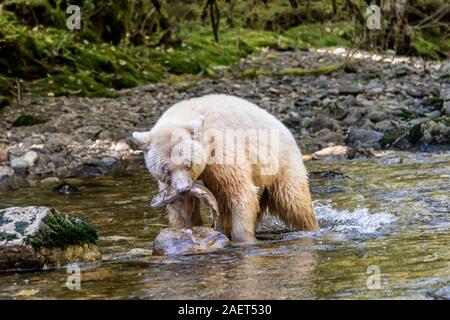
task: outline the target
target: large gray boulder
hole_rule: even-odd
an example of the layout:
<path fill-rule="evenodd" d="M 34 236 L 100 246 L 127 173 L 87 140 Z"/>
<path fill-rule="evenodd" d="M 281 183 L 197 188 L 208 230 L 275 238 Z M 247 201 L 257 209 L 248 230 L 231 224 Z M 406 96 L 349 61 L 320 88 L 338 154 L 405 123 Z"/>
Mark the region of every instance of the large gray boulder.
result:
<path fill-rule="evenodd" d="M 380 147 L 379 141 L 383 137 L 383 133 L 371 130 L 361 129 L 351 129 L 347 137 L 346 144 L 354 148 L 368 148 L 379 149 Z"/>
<path fill-rule="evenodd" d="M 64 215 L 51 208 L 30 206 L 32 207 L 14 207 L 0 210 L 0 270 L 39 268 L 47 266 L 61 266 L 71 263 L 96 261 L 100 259 L 101 255 L 95 243 L 97 236 L 95 228 L 82 220 Z"/>
<path fill-rule="evenodd" d="M 198 226 L 191 229 L 184 229 L 168 228 L 164 229 L 159 233 L 154 242 L 153 254 L 161 256 L 168 255 L 175 255 L 192 254 L 213 252 L 231 245 L 230 240 L 223 234 L 209 227 L 204 227 Z"/>

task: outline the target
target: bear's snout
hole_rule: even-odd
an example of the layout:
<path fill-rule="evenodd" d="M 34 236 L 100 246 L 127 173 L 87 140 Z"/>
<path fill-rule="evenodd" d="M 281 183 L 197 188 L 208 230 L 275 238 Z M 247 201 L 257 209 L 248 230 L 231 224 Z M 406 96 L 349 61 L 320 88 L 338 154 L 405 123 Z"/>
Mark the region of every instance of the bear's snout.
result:
<path fill-rule="evenodd" d="M 190 191 L 190 187 L 189 186 L 185 186 L 185 187 L 177 189 L 176 190 L 177 194 L 182 195 L 183 195 L 189 192 Z"/>
<path fill-rule="evenodd" d="M 185 194 L 189 192 L 192 186 L 193 182 L 192 180 L 187 173 L 181 170 L 177 170 L 172 173 L 170 179 L 172 188 L 177 192 L 177 194 L 181 195 Z"/>

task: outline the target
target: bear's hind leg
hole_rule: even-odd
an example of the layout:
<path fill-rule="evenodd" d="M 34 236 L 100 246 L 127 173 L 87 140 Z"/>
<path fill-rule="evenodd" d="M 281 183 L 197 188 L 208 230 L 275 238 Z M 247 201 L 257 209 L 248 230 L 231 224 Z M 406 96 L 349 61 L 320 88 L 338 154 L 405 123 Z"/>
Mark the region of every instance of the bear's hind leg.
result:
<path fill-rule="evenodd" d="M 309 184 L 300 182 L 294 177 L 289 180 L 278 181 L 270 192 L 269 207 L 269 211 L 275 214 L 283 221 L 297 230 L 312 231 L 319 230 L 319 226 L 312 207 L 311 197 L 308 185 Z"/>

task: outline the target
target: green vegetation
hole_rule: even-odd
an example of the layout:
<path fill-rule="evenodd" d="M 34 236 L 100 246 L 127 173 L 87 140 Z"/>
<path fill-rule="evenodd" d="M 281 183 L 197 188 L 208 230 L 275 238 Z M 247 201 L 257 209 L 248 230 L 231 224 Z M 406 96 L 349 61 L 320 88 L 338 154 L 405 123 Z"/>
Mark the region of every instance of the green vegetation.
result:
<path fill-rule="evenodd" d="M 23 235 L 28 227 L 29 225 L 29 223 L 25 221 L 17 221 L 19 222 L 15 222 L 15 228 L 17 232 Z"/>
<path fill-rule="evenodd" d="M 241 58 L 265 48 L 286 49 L 339 46 L 353 46 L 358 33 L 343 2 L 323 1 L 312 0 L 307 2 L 280 0 L 262 1 L 251 3 L 236 1 L 225 2 L 217 1 L 222 18 L 217 24 L 217 43 L 211 29 L 208 13 L 202 15 L 205 1 L 176 2 L 171 0 L 157 1 L 74 0 L 70 3 L 82 6 L 82 29 L 70 31 L 66 26 L 68 1 L 62 0 L 5 0 L 0 5 L 0 108 L 8 105 L 20 95 L 56 96 L 67 95 L 115 97 L 117 89 L 130 88 L 145 83 L 162 81 L 176 75 L 215 76 L 214 67 L 234 64 Z M 411 42 L 412 53 L 439 59 L 449 52 L 450 40 L 440 26 L 415 32 Z M 324 70 L 286 70 L 287 74 L 298 76 L 309 74 L 321 74 Z M 436 9 L 434 4 L 426 6 L 421 4 L 421 10 Z"/>
<path fill-rule="evenodd" d="M 7 233 L 3 232 L 0 232 L 0 241 L 9 241 L 17 239 L 17 236 L 14 234 Z"/>
<path fill-rule="evenodd" d="M 81 220 L 66 216 L 52 209 L 52 213 L 47 216 L 44 221 L 38 232 L 33 235 L 26 238 L 25 241 L 35 248 L 44 247 L 48 248 L 57 247 L 65 247 L 69 245 L 77 245 L 95 243 L 98 237 L 95 228 L 91 225 Z"/>

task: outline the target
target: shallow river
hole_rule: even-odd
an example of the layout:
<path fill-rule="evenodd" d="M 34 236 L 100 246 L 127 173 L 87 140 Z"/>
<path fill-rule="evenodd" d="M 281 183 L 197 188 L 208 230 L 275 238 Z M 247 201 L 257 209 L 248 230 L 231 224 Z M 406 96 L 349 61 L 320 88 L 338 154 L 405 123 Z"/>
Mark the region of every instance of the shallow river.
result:
<path fill-rule="evenodd" d="M 133 257 L 126 253 L 135 248 L 151 248 L 153 240 L 161 228 L 167 227 L 163 212 L 149 209 L 149 200 L 156 186 L 145 171 L 119 177 L 104 177 L 75 182 L 81 189 L 81 195 L 65 196 L 53 194 L 50 187 L 37 187 L 0 195 L 0 208 L 12 206 L 41 205 L 54 207 L 63 212 L 81 217 L 97 226 L 100 236 L 99 245 L 103 254 L 103 262 L 81 266 L 81 290 L 69 290 L 65 285 L 68 275 L 66 269 L 33 272 L 0 274 L 0 299 L 11 298 L 64 298 L 68 299 L 105 298 L 183 299 L 256 298 L 306 299 L 391 298 L 399 299 L 436 298 L 450 299 L 450 154 L 433 154 L 394 153 L 378 159 L 324 162 L 306 162 L 310 173 L 315 210 L 322 228 L 318 233 L 295 232 L 260 236 L 265 239 L 254 245 L 235 247 L 213 254 L 165 258 L 148 256 Z"/>

